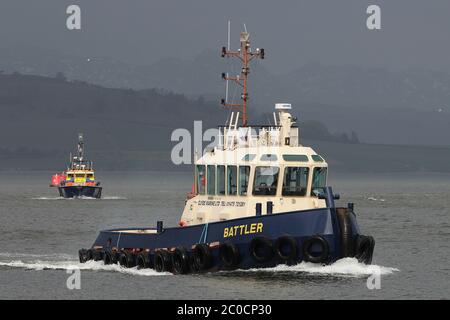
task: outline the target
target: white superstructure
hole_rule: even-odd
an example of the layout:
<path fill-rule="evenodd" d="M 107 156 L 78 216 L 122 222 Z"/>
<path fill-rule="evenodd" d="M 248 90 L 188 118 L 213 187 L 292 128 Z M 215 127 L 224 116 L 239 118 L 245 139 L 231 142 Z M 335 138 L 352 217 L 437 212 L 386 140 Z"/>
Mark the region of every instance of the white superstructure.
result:
<path fill-rule="evenodd" d="M 180 223 L 182 225 L 191 225 L 258 215 L 272 214 L 325 207 L 325 201 L 318 199 L 317 195 L 326 184 L 327 162 L 311 148 L 303 146 L 299 143 L 298 128 L 294 126 L 295 120 L 289 112 L 291 108 L 290 104 L 277 104 L 274 116 L 275 125 L 238 127 L 237 122 L 233 122 L 234 117 L 238 120 L 238 114 L 232 113 L 230 125 L 220 128 L 219 143 L 214 149 L 208 151 L 195 161 L 195 192 L 188 198 Z"/>

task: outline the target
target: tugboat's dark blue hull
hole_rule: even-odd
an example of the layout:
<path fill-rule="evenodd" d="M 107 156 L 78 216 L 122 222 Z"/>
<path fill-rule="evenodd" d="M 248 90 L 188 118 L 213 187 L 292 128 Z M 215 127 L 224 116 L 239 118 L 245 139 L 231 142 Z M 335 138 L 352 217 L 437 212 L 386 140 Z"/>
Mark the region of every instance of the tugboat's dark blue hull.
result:
<path fill-rule="evenodd" d="M 159 271 L 174 271 L 184 273 L 191 271 L 213 271 L 238 268 L 242 269 L 268 267 L 283 263 L 294 264 L 303 261 L 322 263 L 330 263 L 344 257 L 355 256 L 361 261 L 367 263 L 371 262 L 374 244 L 373 238 L 360 235 L 359 228 L 351 206 L 347 208 L 334 208 L 334 201 L 332 207 L 267 215 L 262 215 L 184 227 L 150 229 L 132 228 L 101 231 L 89 252 L 80 250 L 80 261 L 83 262 L 91 258 L 97 260 L 104 259 L 106 264 L 122 259 L 121 265 L 132 267 L 137 264 L 142 267 L 154 267 Z M 208 264 L 202 263 L 206 254 L 208 258 Z M 165 266 L 160 266 L 164 259 L 169 259 Z M 180 258 L 185 267 L 180 269 Z M 202 247 L 200 253 L 196 245 Z M 141 255 L 141 264 L 137 259 Z M 195 265 L 195 260 L 202 266 Z M 161 257 L 162 250 L 165 256 Z"/>
<path fill-rule="evenodd" d="M 58 189 L 60 196 L 66 198 L 78 198 L 83 197 L 98 198 L 96 199 L 101 198 L 102 188 L 103 187 L 95 186 L 59 186 Z"/>

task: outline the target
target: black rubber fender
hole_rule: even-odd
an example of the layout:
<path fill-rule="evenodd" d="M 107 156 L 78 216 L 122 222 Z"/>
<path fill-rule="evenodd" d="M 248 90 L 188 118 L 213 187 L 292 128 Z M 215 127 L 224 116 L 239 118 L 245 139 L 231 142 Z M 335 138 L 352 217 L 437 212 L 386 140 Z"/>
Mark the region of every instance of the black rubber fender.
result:
<path fill-rule="evenodd" d="M 172 254 L 172 264 L 174 273 L 181 274 L 185 274 L 189 272 L 189 256 L 187 250 L 183 247 L 177 247 L 173 253 Z"/>
<path fill-rule="evenodd" d="M 191 272 L 196 273 L 197 273 L 201 271 L 199 265 L 198 267 L 196 260 L 195 262 L 194 256 L 191 256 L 190 259 L 190 268 Z"/>
<path fill-rule="evenodd" d="M 371 236 L 358 235 L 356 241 L 356 249 L 355 258 L 357 258 L 360 263 L 371 264 L 372 261 L 375 242 L 374 238 Z"/>
<path fill-rule="evenodd" d="M 157 250 L 159 251 L 155 252 L 153 265 L 154 265 L 155 270 L 158 272 L 170 272 L 172 269 L 172 264 L 170 254 L 165 250 Z"/>
<path fill-rule="evenodd" d="M 125 253 L 123 252 L 122 252 L 118 254 L 118 261 L 119 265 L 123 267 L 127 267 L 127 257 Z"/>
<path fill-rule="evenodd" d="M 148 254 L 141 252 L 136 257 L 136 265 L 138 270 L 147 268 L 151 267 L 149 265 L 148 258 Z"/>
<path fill-rule="evenodd" d="M 296 240 L 293 236 L 285 235 L 278 238 L 275 243 L 275 251 L 278 257 L 283 260 L 286 261 L 295 261 L 297 258 L 298 249 Z M 285 249 L 288 248 L 288 250 Z"/>
<path fill-rule="evenodd" d="M 119 264 L 123 267 L 127 268 L 131 268 L 136 266 L 136 257 L 133 253 L 129 252 L 123 252 L 119 254 L 119 259 L 118 257 Z"/>
<path fill-rule="evenodd" d="M 225 241 L 225 242 L 219 245 L 219 256 L 221 261 L 226 269 L 233 269 L 237 267 L 239 265 L 240 261 L 240 255 L 239 250 L 236 245 L 229 241 Z"/>
<path fill-rule="evenodd" d="M 93 258 L 93 251 L 92 249 L 88 249 L 87 251 L 86 249 L 86 261 L 92 260 Z"/>
<path fill-rule="evenodd" d="M 303 254 L 303 259 L 308 262 L 317 263 L 324 263 L 328 262 L 329 250 L 329 246 L 328 242 L 322 237 L 317 235 L 311 237 L 304 242 L 302 250 Z M 313 245 L 315 245 L 316 244 L 320 245 L 322 249 L 320 255 L 317 256 L 312 254 L 311 249 Z"/>
<path fill-rule="evenodd" d="M 92 253 L 92 258 L 94 261 L 98 261 L 103 260 L 103 252 L 98 250 L 93 250 Z"/>
<path fill-rule="evenodd" d="M 274 254 L 274 250 L 272 242 L 267 238 L 265 237 L 257 237 L 253 238 L 250 244 L 250 254 L 255 261 L 262 263 L 267 262 L 271 260 L 273 258 Z"/>
<path fill-rule="evenodd" d="M 352 225 L 350 215 L 352 213 L 345 208 L 336 208 L 336 213 L 339 224 L 340 232 L 340 236 L 341 258 L 348 257 L 352 257 L 355 255 L 354 248 L 354 243 Z"/>
<path fill-rule="evenodd" d="M 112 264 L 112 257 L 111 252 L 106 251 L 105 253 L 104 251 L 103 257 L 103 261 L 105 265 L 109 265 Z"/>
<path fill-rule="evenodd" d="M 79 257 L 79 262 L 82 263 L 86 263 L 88 261 L 87 252 L 89 250 L 84 249 L 80 249 L 78 253 Z"/>
<path fill-rule="evenodd" d="M 200 244 L 196 244 L 193 250 L 193 256 L 194 262 L 198 267 L 199 271 L 207 270 L 208 269 L 212 266 L 213 260 L 212 254 L 208 244 L 202 243 L 198 243 Z"/>

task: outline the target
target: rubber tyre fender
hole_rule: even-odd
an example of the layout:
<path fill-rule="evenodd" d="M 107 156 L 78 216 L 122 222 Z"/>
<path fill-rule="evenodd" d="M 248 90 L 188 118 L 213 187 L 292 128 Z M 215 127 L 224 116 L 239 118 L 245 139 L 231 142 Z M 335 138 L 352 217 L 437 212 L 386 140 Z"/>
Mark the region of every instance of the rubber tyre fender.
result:
<path fill-rule="evenodd" d="M 238 265 L 240 261 L 240 255 L 239 250 L 236 245 L 229 241 L 227 241 L 219 245 L 219 256 L 225 268 L 228 269 L 236 268 Z"/>
<path fill-rule="evenodd" d="M 194 256 L 191 256 L 190 259 L 190 268 L 191 272 L 196 273 L 200 272 L 201 271 L 199 266 L 198 266 L 196 261 L 195 260 Z"/>
<path fill-rule="evenodd" d="M 148 260 L 149 259 L 145 257 L 149 255 L 148 254 L 141 252 L 136 257 L 136 265 L 138 270 L 142 269 L 149 268 Z"/>
<path fill-rule="evenodd" d="M 92 260 L 93 258 L 93 251 L 92 249 L 88 249 L 87 251 L 86 249 L 86 261 Z"/>
<path fill-rule="evenodd" d="M 177 247 L 173 253 L 172 254 L 172 264 L 174 273 L 181 274 L 187 274 L 189 271 L 189 257 L 187 251 L 184 247 Z"/>
<path fill-rule="evenodd" d="M 193 256 L 194 262 L 198 267 L 200 272 L 201 271 L 206 270 L 210 268 L 211 268 L 213 260 L 212 257 L 211 251 L 209 247 L 209 245 L 202 243 L 200 244 L 196 244 L 193 250 Z"/>
<path fill-rule="evenodd" d="M 126 259 L 127 263 L 126 267 L 129 268 L 135 267 L 136 265 L 136 255 L 130 252 L 127 252 L 126 255 Z"/>
<path fill-rule="evenodd" d="M 169 253 L 165 250 L 160 250 L 155 253 L 154 257 L 154 261 L 153 263 L 154 267 L 157 272 L 170 272 L 172 268 L 171 258 Z"/>
<path fill-rule="evenodd" d="M 118 254 L 118 264 L 121 266 L 126 268 L 127 266 L 127 258 L 126 253 L 122 252 Z"/>
<path fill-rule="evenodd" d="M 355 256 L 358 260 L 358 262 L 366 264 L 371 264 L 373 256 L 373 252 L 375 244 L 375 241 L 373 237 L 369 236 L 358 235 L 356 242 L 356 252 Z"/>
<path fill-rule="evenodd" d="M 298 249 L 296 240 L 293 236 L 285 235 L 278 238 L 275 243 L 275 251 L 278 257 L 284 261 L 295 261 L 297 258 Z M 289 246 L 289 254 L 286 254 L 283 250 L 286 245 Z"/>
<path fill-rule="evenodd" d="M 351 212 L 346 209 L 338 208 L 336 210 L 336 214 L 339 224 L 340 231 L 341 249 L 341 258 L 348 257 L 352 257 L 355 255 L 354 250 L 354 240 L 353 235 L 352 224 L 350 216 Z"/>
<path fill-rule="evenodd" d="M 323 237 L 319 236 L 313 236 L 305 241 L 303 244 L 303 256 L 305 261 L 315 263 L 324 263 L 328 262 L 329 250 L 329 245 L 328 243 Z M 311 247 L 315 244 L 320 244 L 322 248 L 322 253 L 318 256 L 314 256 L 310 251 Z"/>
<path fill-rule="evenodd" d="M 87 261 L 87 250 L 85 249 L 80 249 L 78 253 L 79 258 L 79 262 L 82 263 L 86 263 Z"/>
<path fill-rule="evenodd" d="M 111 252 L 106 251 L 105 253 L 104 251 L 103 257 L 103 261 L 105 265 L 109 265 L 112 264 L 112 256 Z"/>
<path fill-rule="evenodd" d="M 258 262 L 262 263 L 270 261 L 273 258 L 274 254 L 274 250 L 272 242 L 267 238 L 265 237 L 256 237 L 251 241 L 250 246 L 250 254 L 252 258 Z M 262 255 L 260 254 L 262 251 Z"/>
<path fill-rule="evenodd" d="M 98 250 L 93 250 L 92 255 L 92 257 L 94 261 L 98 261 L 103 260 L 103 252 Z"/>

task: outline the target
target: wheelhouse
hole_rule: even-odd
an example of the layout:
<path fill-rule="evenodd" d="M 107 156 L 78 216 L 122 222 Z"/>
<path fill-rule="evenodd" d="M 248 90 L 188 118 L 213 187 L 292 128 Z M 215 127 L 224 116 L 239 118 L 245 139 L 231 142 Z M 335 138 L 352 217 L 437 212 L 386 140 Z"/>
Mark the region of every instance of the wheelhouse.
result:
<path fill-rule="evenodd" d="M 282 154 L 280 158 L 275 154 L 263 154 L 259 155 L 247 153 L 243 158 L 243 161 L 232 164 L 214 164 L 208 161 L 195 165 L 195 194 L 214 196 L 263 196 L 292 197 L 317 196 L 321 189 L 326 186 L 327 176 L 327 165 L 320 155 L 292 154 Z"/>

